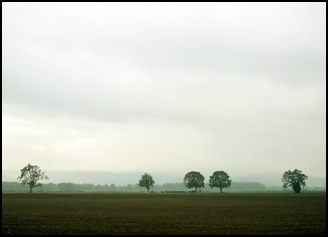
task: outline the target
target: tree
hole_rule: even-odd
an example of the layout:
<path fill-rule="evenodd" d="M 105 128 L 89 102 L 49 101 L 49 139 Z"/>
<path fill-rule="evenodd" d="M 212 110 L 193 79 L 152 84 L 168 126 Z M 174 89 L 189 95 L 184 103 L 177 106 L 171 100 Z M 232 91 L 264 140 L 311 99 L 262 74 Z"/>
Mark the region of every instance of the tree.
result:
<path fill-rule="evenodd" d="M 22 169 L 21 170 L 21 174 L 17 179 L 17 180 L 21 180 L 22 184 L 23 185 L 28 184 L 30 189 L 30 192 L 28 193 L 32 193 L 32 189 L 35 187 L 40 186 L 40 188 L 42 184 L 37 182 L 40 180 L 46 179 L 46 180 L 50 179 L 45 175 L 45 173 L 40 171 L 42 170 L 36 165 L 31 165 L 29 164 Z"/>
<path fill-rule="evenodd" d="M 305 180 L 309 177 L 304 174 L 302 174 L 302 171 L 295 169 L 296 170 L 292 171 L 289 170 L 284 173 L 282 178 L 283 186 L 281 187 L 286 188 L 289 186 L 293 189 L 295 193 L 300 193 L 301 189 L 301 185 L 303 187 L 306 185 Z"/>
<path fill-rule="evenodd" d="M 184 183 L 186 187 L 190 189 L 191 188 L 195 188 L 195 192 L 197 192 L 197 188 L 205 187 L 204 186 L 204 181 L 205 179 L 203 175 L 199 172 L 195 171 L 190 171 L 192 172 L 187 173 L 184 178 Z"/>
<path fill-rule="evenodd" d="M 75 189 L 76 185 L 72 183 L 68 183 L 64 182 L 65 183 L 58 183 L 58 188 L 62 191 L 73 191 Z"/>
<path fill-rule="evenodd" d="M 110 188 L 111 191 L 114 191 L 116 187 L 115 184 L 112 183 L 109 188 Z"/>
<path fill-rule="evenodd" d="M 211 188 L 216 187 L 220 188 L 220 193 L 222 193 L 222 189 L 225 188 L 227 188 L 231 186 L 231 181 L 229 176 L 226 172 L 222 171 L 215 171 L 211 177 L 210 175 L 209 185 Z"/>
<path fill-rule="evenodd" d="M 139 181 L 139 186 L 142 187 L 146 187 L 148 192 L 149 192 L 150 187 L 152 187 L 155 183 L 155 182 L 152 177 L 152 176 L 146 173 L 143 175 L 142 175 L 141 179 Z"/>

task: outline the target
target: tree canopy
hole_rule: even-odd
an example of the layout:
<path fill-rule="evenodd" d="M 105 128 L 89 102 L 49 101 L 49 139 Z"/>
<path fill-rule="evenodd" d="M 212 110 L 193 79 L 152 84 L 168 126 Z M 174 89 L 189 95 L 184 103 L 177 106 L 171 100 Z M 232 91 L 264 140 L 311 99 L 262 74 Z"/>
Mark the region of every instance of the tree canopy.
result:
<path fill-rule="evenodd" d="M 45 180 L 50 179 L 44 174 L 46 173 L 42 172 L 40 168 L 36 165 L 31 165 L 29 164 L 22 169 L 21 170 L 21 174 L 17 179 L 17 180 L 21 180 L 23 186 L 24 185 L 26 184 L 29 185 L 30 191 L 31 194 L 34 187 L 40 186 L 40 188 L 42 184 L 37 182 L 40 180 L 47 179 Z"/>
<path fill-rule="evenodd" d="M 145 175 L 142 175 L 141 179 L 139 181 L 139 186 L 147 188 L 148 193 L 151 186 L 152 187 L 155 183 L 155 182 L 152 177 L 152 176 L 147 173 L 143 174 Z"/>
<path fill-rule="evenodd" d="M 306 185 L 305 180 L 309 177 L 304 174 L 302 174 L 302 171 L 295 169 L 294 171 L 290 171 L 290 170 L 284 172 L 282 179 L 283 184 L 282 188 L 287 188 L 289 185 L 293 189 L 295 193 L 300 193 L 301 189 L 301 185 L 303 187 Z"/>
<path fill-rule="evenodd" d="M 220 193 L 222 193 L 222 189 L 225 188 L 227 188 L 231 186 L 231 181 L 229 176 L 226 172 L 222 171 L 216 171 L 216 173 L 215 171 L 211 177 L 210 175 L 209 186 L 212 188 L 216 187 L 220 188 Z"/>
<path fill-rule="evenodd" d="M 204 187 L 204 181 L 205 179 L 203 175 L 199 172 L 195 171 L 190 171 L 192 172 L 187 173 L 184 178 L 184 183 L 186 187 L 190 189 L 191 188 L 195 188 L 195 191 L 197 191 L 197 188 L 201 188 Z"/>

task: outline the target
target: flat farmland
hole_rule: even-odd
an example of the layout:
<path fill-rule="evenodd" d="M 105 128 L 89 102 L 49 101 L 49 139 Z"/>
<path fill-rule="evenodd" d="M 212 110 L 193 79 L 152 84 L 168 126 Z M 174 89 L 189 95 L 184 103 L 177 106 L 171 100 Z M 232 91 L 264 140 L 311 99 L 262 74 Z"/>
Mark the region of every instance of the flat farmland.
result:
<path fill-rule="evenodd" d="M 59 235 L 64 234 L 85 235 L 121 235 L 128 234 L 147 235 L 162 234 L 179 235 L 208 234 L 212 235 L 243 234 L 251 235 L 256 234 L 319 235 L 326 235 L 326 193 L 303 193 L 299 194 L 287 193 L 224 193 L 220 194 L 208 193 L 186 194 L 132 193 L 89 193 L 75 194 L 53 193 L 36 193 L 30 194 L 2 193 L 2 218 L 11 230 L 12 234 L 19 235 Z"/>

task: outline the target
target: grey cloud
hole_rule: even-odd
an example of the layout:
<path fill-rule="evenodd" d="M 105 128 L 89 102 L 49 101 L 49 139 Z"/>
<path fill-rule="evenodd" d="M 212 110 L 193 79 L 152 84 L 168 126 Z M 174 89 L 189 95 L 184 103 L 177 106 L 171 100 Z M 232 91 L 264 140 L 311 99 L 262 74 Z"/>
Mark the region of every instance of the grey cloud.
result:
<path fill-rule="evenodd" d="M 189 141 L 194 145 L 201 142 L 195 154 L 211 157 L 220 154 L 237 158 L 241 153 L 236 151 L 234 140 L 240 144 L 247 160 L 267 154 L 268 149 L 273 155 L 282 156 L 301 145 L 304 153 L 324 158 L 323 145 L 326 116 L 326 59 L 325 12 L 320 3 L 293 4 L 255 3 L 162 4 L 78 3 L 3 3 L 3 60 L 2 85 L 3 115 L 17 123 L 17 117 L 37 122 L 31 130 L 43 129 L 36 124 L 45 120 L 45 127 L 59 127 L 57 133 L 65 132 L 77 121 L 86 121 L 86 127 L 76 126 L 77 130 L 84 130 L 89 126 L 93 128 L 79 137 L 87 137 L 88 132 L 96 131 L 95 140 L 106 136 L 92 125 L 99 123 L 111 132 L 123 137 L 120 141 L 124 143 L 130 128 L 137 138 L 146 129 L 144 140 L 135 143 L 142 146 L 153 139 L 152 130 L 163 132 L 164 136 L 158 140 L 160 144 L 175 137 L 175 130 L 185 132 L 188 137 L 185 142 L 180 134 L 182 146 L 187 149 Z M 129 140 L 123 148 L 113 148 L 115 155 L 128 161 L 129 151 L 138 153 L 138 146 Z M 59 146 L 70 147 L 74 142 L 58 134 Z M 62 116 L 72 122 L 66 127 L 59 126 Z M 193 135 L 198 135 L 204 133 L 197 142 L 189 140 Z M 163 150 L 155 145 L 154 154 Z M 101 147 L 100 151 L 111 152 L 109 148 Z M 168 133 L 160 131 L 161 122 Z M 122 135 L 115 129 L 116 125 L 122 129 Z M 272 143 L 283 148 L 277 151 Z M 257 144 L 262 147 L 257 153 Z M 124 149 L 124 158 L 119 149 Z M 182 152 L 177 148 L 178 154 L 183 156 Z M 291 140 L 296 142 L 288 147 Z M 52 144 L 47 140 L 43 144 Z"/>

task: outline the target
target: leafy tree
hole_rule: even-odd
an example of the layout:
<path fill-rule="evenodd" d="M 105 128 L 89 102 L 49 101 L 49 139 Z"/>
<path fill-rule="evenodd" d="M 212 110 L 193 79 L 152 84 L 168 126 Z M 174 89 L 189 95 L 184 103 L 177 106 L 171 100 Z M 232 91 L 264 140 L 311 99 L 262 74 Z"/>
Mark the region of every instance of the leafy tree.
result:
<path fill-rule="evenodd" d="M 303 187 L 306 185 L 305 180 L 309 177 L 304 174 L 302 174 L 302 171 L 295 169 L 296 170 L 292 171 L 289 170 L 284 173 L 282 178 L 283 186 L 281 187 L 286 188 L 289 186 L 293 189 L 295 193 L 300 193 L 301 189 L 301 185 Z"/>
<path fill-rule="evenodd" d="M 142 175 L 141 179 L 139 181 L 139 185 L 140 187 L 144 187 L 147 188 L 148 193 L 151 186 L 152 188 L 153 186 L 155 183 L 155 182 L 152 177 L 152 176 L 146 173 L 143 175 Z"/>
<path fill-rule="evenodd" d="M 115 184 L 112 183 L 109 188 L 110 188 L 110 190 L 114 191 L 116 187 Z"/>
<path fill-rule="evenodd" d="M 222 189 L 225 188 L 227 188 L 231 186 L 231 181 L 229 176 L 226 172 L 222 171 L 215 171 L 211 177 L 210 175 L 209 185 L 211 188 L 216 187 L 220 188 L 220 193 L 222 193 Z"/>
<path fill-rule="evenodd" d="M 191 188 L 195 188 L 196 193 L 198 188 L 204 187 L 204 181 L 205 179 L 203 175 L 199 172 L 195 171 L 190 171 L 192 172 L 187 173 L 184 178 L 184 183 L 186 187 L 190 189 Z"/>
<path fill-rule="evenodd" d="M 17 179 L 17 180 L 21 180 L 22 184 L 23 185 L 28 184 L 30 189 L 30 192 L 28 193 L 32 193 L 32 189 L 35 187 L 40 186 L 40 188 L 42 184 L 37 182 L 40 180 L 46 179 L 46 180 L 50 179 L 45 175 L 45 173 L 40 171 L 42 170 L 36 165 L 31 165 L 29 164 L 22 169 L 21 170 L 21 174 Z"/>

